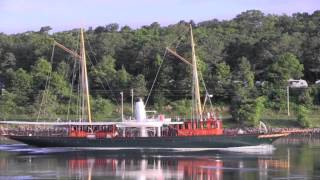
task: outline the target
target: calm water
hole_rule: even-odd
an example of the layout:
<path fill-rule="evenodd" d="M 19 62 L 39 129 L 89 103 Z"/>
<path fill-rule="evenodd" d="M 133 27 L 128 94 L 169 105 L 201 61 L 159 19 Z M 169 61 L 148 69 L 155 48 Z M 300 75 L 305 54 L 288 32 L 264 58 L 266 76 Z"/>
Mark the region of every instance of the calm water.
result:
<path fill-rule="evenodd" d="M 0 147 L 0 179 L 111 179 L 140 179 L 138 180 L 153 179 L 159 180 L 166 179 L 192 179 L 233 180 L 237 179 L 242 180 L 265 180 L 273 179 L 277 180 L 288 179 L 320 179 L 320 138 L 288 138 L 275 141 L 274 148 L 269 146 L 263 147 L 256 147 L 248 149 L 235 149 L 208 151 L 164 151 L 160 152 L 148 151 L 122 151 L 118 150 L 108 151 L 104 150 L 86 151 L 58 148 L 34 148 L 2 139 Z M 14 144 L 7 145 L 9 142 Z"/>

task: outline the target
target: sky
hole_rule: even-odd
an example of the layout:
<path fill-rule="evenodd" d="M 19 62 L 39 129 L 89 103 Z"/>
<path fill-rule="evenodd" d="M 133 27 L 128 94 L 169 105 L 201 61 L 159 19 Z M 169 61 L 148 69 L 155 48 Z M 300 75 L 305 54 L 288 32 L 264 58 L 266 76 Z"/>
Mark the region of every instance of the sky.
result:
<path fill-rule="evenodd" d="M 158 22 L 163 26 L 176 23 L 182 20 L 188 21 L 193 20 L 197 23 L 202 21 L 214 19 L 225 20 L 231 19 L 242 12 L 253 9 L 260 10 L 266 14 L 276 14 L 280 15 L 285 14 L 290 15 L 297 12 L 305 12 L 312 13 L 316 10 L 320 10 L 320 0 L 0 0 L 0 31 L 9 34 L 19 33 L 29 31 L 37 31 L 44 26 L 51 26 L 54 32 L 72 29 L 82 27 L 92 27 L 103 26 L 112 23 L 117 23 L 121 26 L 128 25 L 133 28 L 137 28 L 145 25 L 149 25 L 154 22 Z"/>

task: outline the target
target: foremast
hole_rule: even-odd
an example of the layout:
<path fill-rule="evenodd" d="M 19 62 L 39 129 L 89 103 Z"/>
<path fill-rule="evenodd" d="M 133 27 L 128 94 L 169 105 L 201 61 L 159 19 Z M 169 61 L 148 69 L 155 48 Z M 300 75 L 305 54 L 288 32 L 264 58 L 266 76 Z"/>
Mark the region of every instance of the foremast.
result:
<path fill-rule="evenodd" d="M 83 29 L 81 27 L 80 32 L 80 56 L 81 74 L 81 83 L 83 96 L 82 101 L 82 113 L 83 117 L 86 113 L 87 115 L 87 117 L 90 124 L 92 123 L 91 114 L 90 101 L 89 88 L 87 71 L 86 58 L 85 48 L 84 41 Z"/>
<path fill-rule="evenodd" d="M 185 63 L 191 66 L 192 68 L 192 75 L 193 73 L 192 80 L 192 102 L 193 112 L 191 113 L 195 113 L 195 119 L 200 120 L 202 120 L 202 112 L 203 112 L 201 104 L 200 93 L 199 82 L 197 64 L 197 60 L 195 52 L 195 46 L 193 36 L 192 26 L 190 25 L 191 46 L 192 52 L 192 62 L 189 61 L 178 54 L 174 51 L 167 47 L 166 50 Z"/>
<path fill-rule="evenodd" d="M 80 28 L 80 54 L 67 48 L 54 40 L 54 44 L 70 54 L 76 58 L 80 61 L 80 67 L 81 71 L 80 78 L 80 84 L 82 96 L 81 105 L 81 115 L 80 120 L 84 120 L 86 115 L 88 120 L 89 124 L 92 124 L 91 110 L 90 103 L 89 87 L 87 70 L 86 59 L 86 54 L 84 42 L 84 37 L 83 30 L 84 29 Z"/>
<path fill-rule="evenodd" d="M 191 39 L 192 57 L 192 61 L 193 79 L 193 87 L 194 101 L 196 117 L 197 119 L 202 120 L 202 111 L 200 95 L 199 80 L 198 76 L 197 63 L 197 59 L 196 59 L 193 35 L 191 23 L 190 26 L 190 33 Z"/>

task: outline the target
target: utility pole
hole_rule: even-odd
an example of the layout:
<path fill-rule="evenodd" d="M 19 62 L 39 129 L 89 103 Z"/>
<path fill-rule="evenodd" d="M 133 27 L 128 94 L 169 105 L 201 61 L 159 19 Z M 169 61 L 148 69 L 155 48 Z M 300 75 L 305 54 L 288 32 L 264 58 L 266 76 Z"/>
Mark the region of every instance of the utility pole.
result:
<path fill-rule="evenodd" d="M 131 94 L 131 105 L 132 119 L 134 115 L 133 109 L 133 105 L 134 101 L 133 103 L 134 98 L 133 93 L 133 89 L 130 90 Z"/>
<path fill-rule="evenodd" d="M 120 92 L 121 98 L 121 120 L 123 121 L 124 120 L 123 113 L 123 92 Z"/>
<path fill-rule="evenodd" d="M 289 86 L 286 87 L 287 97 L 287 115 L 290 116 L 290 107 L 289 102 L 290 104 L 289 99 Z"/>

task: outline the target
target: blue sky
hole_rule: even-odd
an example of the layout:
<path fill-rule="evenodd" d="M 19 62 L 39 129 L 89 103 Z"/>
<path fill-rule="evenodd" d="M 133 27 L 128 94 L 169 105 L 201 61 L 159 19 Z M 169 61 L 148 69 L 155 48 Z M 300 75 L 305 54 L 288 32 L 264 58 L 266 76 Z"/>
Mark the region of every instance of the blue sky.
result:
<path fill-rule="evenodd" d="M 286 14 L 290 15 L 296 12 L 306 12 L 311 13 L 320 8 L 320 0 L 0 0 L 0 31 L 8 34 L 29 31 L 38 31 L 40 27 L 48 25 L 52 27 L 54 31 L 58 31 L 67 30 L 80 27 L 95 27 L 99 25 L 104 25 L 115 22 L 121 25 L 128 25 L 134 28 L 144 25 L 148 25 L 154 22 L 158 22 L 162 25 L 166 25 L 176 23 L 181 20 L 188 21 L 192 19 L 196 22 L 213 19 L 230 19 L 242 12 L 251 9 L 257 9 L 267 14 Z"/>

